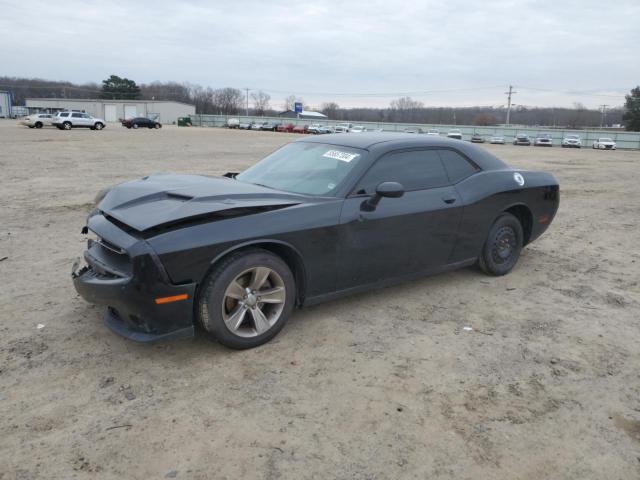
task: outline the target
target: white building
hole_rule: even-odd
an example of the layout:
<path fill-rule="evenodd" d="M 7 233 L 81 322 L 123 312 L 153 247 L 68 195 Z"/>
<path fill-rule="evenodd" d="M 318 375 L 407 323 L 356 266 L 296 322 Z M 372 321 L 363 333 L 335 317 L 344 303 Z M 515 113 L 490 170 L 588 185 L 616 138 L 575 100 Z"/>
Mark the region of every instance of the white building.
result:
<path fill-rule="evenodd" d="M 169 124 L 176 123 L 178 118 L 195 114 L 195 106 L 184 103 L 171 101 L 137 100 L 76 99 L 47 98 L 26 99 L 26 105 L 31 113 L 45 111 L 50 113 L 65 110 L 78 110 L 89 114 L 95 117 L 102 118 L 108 122 L 117 122 L 121 119 L 139 117 L 144 117 L 156 119 L 162 123 Z"/>
<path fill-rule="evenodd" d="M 4 91 L 0 91 L 0 118 L 7 118 L 11 117 L 11 104 L 12 104 L 10 92 Z"/>

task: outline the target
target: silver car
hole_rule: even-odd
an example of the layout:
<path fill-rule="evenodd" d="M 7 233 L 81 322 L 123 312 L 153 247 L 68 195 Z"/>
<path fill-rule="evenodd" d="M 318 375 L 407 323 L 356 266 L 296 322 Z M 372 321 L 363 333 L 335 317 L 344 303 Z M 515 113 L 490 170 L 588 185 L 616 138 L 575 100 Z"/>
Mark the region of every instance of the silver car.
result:
<path fill-rule="evenodd" d="M 53 121 L 54 116 L 52 114 L 42 113 L 38 113 L 27 116 L 20 120 L 20 124 L 26 126 L 30 128 L 41 128 L 46 125 L 51 126 Z"/>

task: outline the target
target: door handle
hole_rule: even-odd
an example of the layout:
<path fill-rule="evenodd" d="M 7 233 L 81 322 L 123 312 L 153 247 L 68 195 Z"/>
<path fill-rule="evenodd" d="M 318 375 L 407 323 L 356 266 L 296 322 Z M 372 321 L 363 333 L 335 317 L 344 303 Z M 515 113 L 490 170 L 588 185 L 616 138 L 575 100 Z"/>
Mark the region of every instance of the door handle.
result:
<path fill-rule="evenodd" d="M 454 203 L 456 201 L 456 197 L 454 196 L 444 196 L 442 199 L 445 203 L 450 204 Z"/>

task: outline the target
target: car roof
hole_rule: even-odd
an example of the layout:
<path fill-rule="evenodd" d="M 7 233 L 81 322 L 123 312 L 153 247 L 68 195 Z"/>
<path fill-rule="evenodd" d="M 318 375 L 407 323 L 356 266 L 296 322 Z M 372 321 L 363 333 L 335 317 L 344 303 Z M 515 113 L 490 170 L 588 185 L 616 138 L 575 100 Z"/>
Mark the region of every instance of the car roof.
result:
<path fill-rule="evenodd" d="M 486 150 L 471 143 L 449 138 L 396 132 L 366 132 L 355 134 L 331 134 L 314 137 L 307 137 L 297 140 L 297 142 L 320 143 L 370 150 L 374 150 L 380 155 L 390 151 L 406 148 L 437 147 L 454 149 L 462 153 L 478 164 L 484 170 L 496 170 L 508 168 L 506 164 Z"/>

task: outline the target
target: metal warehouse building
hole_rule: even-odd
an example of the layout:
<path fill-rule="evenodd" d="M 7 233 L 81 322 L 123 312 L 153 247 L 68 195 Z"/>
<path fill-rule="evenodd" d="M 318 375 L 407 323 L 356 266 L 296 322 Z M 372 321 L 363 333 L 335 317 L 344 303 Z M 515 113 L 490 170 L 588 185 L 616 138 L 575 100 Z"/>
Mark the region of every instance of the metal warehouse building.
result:
<path fill-rule="evenodd" d="M 9 118 L 11 115 L 11 107 L 12 101 L 10 92 L 4 91 L 0 91 L 0 118 Z"/>
<path fill-rule="evenodd" d="M 178 118 L 195 114 L 195 106 L 179 102 L 147 100 L 122 100 L 88 99 L 37 98 L 26 99 L 26 105 L 30 113 L 45 111 L 50 113 L 65 110 L 76 110 L 85 112 L 95 117 L 102 118 L 108 122 L 117 122 L 121 119 L 137 117 L 146 117 L 154 119 L 166 124 L 176 123 Z"/>

